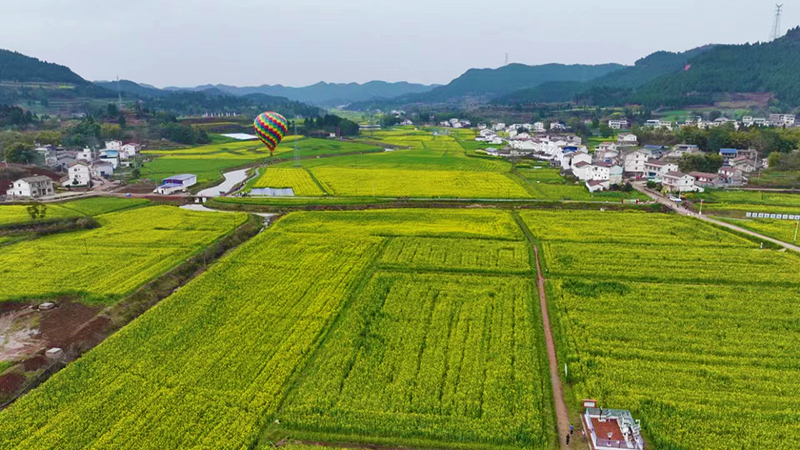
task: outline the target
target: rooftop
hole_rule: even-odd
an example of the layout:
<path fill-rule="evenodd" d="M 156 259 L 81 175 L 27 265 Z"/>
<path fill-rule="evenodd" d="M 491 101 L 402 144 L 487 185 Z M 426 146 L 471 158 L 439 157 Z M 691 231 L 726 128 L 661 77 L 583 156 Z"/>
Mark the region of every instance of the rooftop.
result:
<path fill-rule="evenodd" d="M 41 175 L 37 175 L 39 176 L 26 177 L 21 179 L 21 181 L 24 181 L 30 183 L 52 181 L 49 177 Z"/>
<path fill-rule="evenodd" d="M 719 175 L 715 173 L 694 172 L 690 172 L 690 175 L 694 176 L 696 178 L 705 178 L 709 179 L 718 178 Z"/>
<path fill-rule="evenodd" d="M 197 176 L 193 174 L 178 174 L 180 175 L 176 175 L 166 178 L 165 177 L 165 182 L 168 180 L 180 180 L 182 181 L 191 179 Z"/>

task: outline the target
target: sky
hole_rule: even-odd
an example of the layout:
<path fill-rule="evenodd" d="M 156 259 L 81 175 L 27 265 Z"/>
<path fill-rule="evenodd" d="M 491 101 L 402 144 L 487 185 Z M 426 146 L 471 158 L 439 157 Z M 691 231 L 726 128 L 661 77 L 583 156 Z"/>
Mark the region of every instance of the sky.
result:
<path fill-rule="evenodd" d="M 268 84 L 303 86 L 319 82 L 364 82 L 375 80 L 446 84 L 470 68 L 501 67 L 508 52 L 510 62 L 534 65 L 554 62 L 595 64 L 612 62 L 629 64 L 657 50 L 682 51 L 710 43 L 742 43 L 768 40 L 774 17 L 774 5 L 742 0 L 675 0 L 656 2 L 637 0 L 596 1 L 487 0 L 337 0 L 240 0 L 222 1 L 192 0 L 0 0 L 0 47 L 67 66 L 87 80 L 127 79 L 160 87 L 226 83 L 241 86 Z M 786 4 L 782 18 L 782 31 L 800 24 L 800 6 Z"/>

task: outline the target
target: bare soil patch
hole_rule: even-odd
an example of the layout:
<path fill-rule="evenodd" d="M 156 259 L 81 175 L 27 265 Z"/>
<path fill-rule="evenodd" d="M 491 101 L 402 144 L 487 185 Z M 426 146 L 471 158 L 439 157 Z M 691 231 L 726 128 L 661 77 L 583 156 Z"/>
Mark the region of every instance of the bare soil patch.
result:
<path fill-rule="evenodd" d="M 4 375 L 0 376 L 0 394 L 14 394 L 20 390 L 23 384 L 26 380 L 24 375 L 18 373 L 12 372 Z"/>
<path fill-rule="evenodd" d="M 67 348 L 70 343 L 74 342 L 74 336 L 77 330 L 97 315 L 100 310 L 98 307 L 91 307 L 78 303 L 66 302 L 58 305 L 58 307 L 50 311 L 43 312 L 39 326 L 39 335 L 42 340 L 47 342 L 50 347 L 58 347 Z"/>

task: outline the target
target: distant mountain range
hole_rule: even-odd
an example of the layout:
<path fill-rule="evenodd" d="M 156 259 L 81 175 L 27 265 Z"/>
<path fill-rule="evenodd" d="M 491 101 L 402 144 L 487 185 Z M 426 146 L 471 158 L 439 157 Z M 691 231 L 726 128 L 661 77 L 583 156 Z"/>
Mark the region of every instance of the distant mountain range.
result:
<path fill-rule="evenodd" d="M 128 80 L 88 82 L 64 66 L 46 62 L 7 50 L 0 50 L 0 103 L 21 104 L 27 100 L 67 97 L 114 98 L 119 89 L 126 98 L 134 98 L 166 105 L 180 105 L 185 100 L 196 96 L 175 97 L 174 101 L 163 101 L 178 93 L 201 93 L 210 100 L 208 104 L 223 104 L 226 97 L 243 99 L 260 104 L 301 102 L 324 107 L 346 105 L 351 109 L 392 108 L 417 104 L 424 105 L 443 104 L 453 107 L 476 104 L 516 105 L 567 102 L 603 106 L 616 106 L 633 103 L 654 107 L 705 104 L 750 94 L 762 99 L 777 101 L 784 107 L 800 106 L 800 83 L 796 82 L 800 67 L 800 27 L 773 42 L 738 45 L 709 45 L 681 53 L 657 52 L 639 60 L 632 67 L 617 64 L 587 65 L 550 64 L 533 66 L 512 64 L 495 69 L 471 69 L 444 86 L 374 81 L 363 84 L 320 83 L 300 88 L 275 85 L 240 87 L 218 84 L 187 88 L 169 87 L 162 89 Z M 242 104 L 231 99 L 230 104 Z M 38 82 L 45 86 L 38 90 Z M 292 105 L 294 111 L 302 108 Z"/>
<path fill-rule="evenodd" d="M 357 109 L 373 107 L 387 107 L 418 103 L 428 104 L 437 103 L 457 103 L 467 99 L 477 101 L 487 101 L 521 89 L 532 88 L 550 82 L 584 82 L 603 76 L 625 67 L 618 64 L 588 65 L 573 65 L 551 64 L 532 66 L 521 64 L 510 64 L 496 69 L 471 69 L 444 86 L 438 87 L 425 94 L 411 94 L 381 101 L 368 101 L 353 105 Z"/>
<path fill-rule="evenodd" d="M 197 91 L 204 91 L 211 88 L 215 88 L 232 95 L 238 96 L 258 93 L 275 96 L 279 96 L 315 105 L 328 106 L 338 106 L 366 100 L 396 97 L 408 94 L 428 92 L 436 87 L 436 85 L 426 85 L 403 82 L 390 83 L 382 81 L 371 81 L 363 84 L 353 83 L 341 84 L 320 82 L 316 84 L 304 87 L 289 87 L 281 85 L 266 85 L 247 87 L 239 87 L 220 84 L 214 85 L 204 85 L 191 88 L 167 87 L 163 90 L 170 91 L 184 90 Z"/>

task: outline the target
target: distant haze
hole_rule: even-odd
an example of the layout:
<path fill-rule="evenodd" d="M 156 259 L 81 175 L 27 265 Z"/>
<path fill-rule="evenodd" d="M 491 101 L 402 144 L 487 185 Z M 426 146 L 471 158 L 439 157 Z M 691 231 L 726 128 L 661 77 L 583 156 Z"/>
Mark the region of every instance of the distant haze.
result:
<path fill-rule="evenodd" d="M 5 0 L 0 17 L 0 47 L 65 65 L 88 80 L 123 78 L 160 86 L 189 86 L 221 83 L 240 86 L 268 84 L 303 86 L 322 81 L 333 82 L 402 81 L 445 84 L 471 67 L 501 67 L 507 51 L 511 62 L 542 64 L 551 62 L 596 64 L 612 62 L 628 64 L 657 50 L 681 51 L 710 43 L 738 43 L 764 41 L 769 37 L 775 5 L 741 0 L 675 0 L 666 2 L 574 0 L 570 2 L 415 0 L 392 2 L 359 0 L 343 1 L 305 0 L 286 1 L 256 0 L 219 1 L 199 0 L 41 0 L 31 1 Z M 800 24 L 800 6 L 786 5 L 782 22 L 784 29 Z"/>

